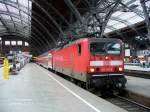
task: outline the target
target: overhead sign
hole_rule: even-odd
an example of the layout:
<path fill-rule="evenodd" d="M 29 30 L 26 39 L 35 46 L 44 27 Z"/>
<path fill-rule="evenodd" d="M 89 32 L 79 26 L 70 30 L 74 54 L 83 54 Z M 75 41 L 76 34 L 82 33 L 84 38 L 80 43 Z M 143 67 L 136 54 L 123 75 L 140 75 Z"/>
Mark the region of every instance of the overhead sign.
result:
<path fill-rule="evenodd" d="M 125 56 L 130 56 L 131 55 L 130 50 L 131 49 L 125 49 Z"/>

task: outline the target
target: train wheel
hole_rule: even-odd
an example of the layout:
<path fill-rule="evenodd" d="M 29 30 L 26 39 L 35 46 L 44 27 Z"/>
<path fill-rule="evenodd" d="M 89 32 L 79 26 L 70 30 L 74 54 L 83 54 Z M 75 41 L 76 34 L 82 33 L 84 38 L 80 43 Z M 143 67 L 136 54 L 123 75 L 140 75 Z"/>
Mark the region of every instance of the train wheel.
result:
<path fill-rule="evenodd" d="M 82 87 L 82 85 L 80 81 L 78 81 L 77 84 L 79 87 Z"/>
<path fill-rule="evenodd" d="M 127 91 L 126 90 L 122 88 L 123 89 L 119 89 L 119 91 L 118 91 L 120 96 L 126 96 L 127 95 Z"/>
<path fill-rule="evenodd" d="M 86 89 L 89 90 L 90 86 L 89 88 L 89 84 L 90 83 L 86 82 Z"/>

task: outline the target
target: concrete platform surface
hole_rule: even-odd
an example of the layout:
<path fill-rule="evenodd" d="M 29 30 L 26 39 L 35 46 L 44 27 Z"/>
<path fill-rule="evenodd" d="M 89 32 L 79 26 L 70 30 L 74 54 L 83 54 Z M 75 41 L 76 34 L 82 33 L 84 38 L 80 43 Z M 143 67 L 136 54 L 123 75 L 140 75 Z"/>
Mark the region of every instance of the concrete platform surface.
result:
<path fill-rule="evenodd" d="M 4 65 L 0 64 L 0 68 Z"/>
<path fill-rule="evenodd" d="M 148 97 L 150 98 L 150 79 L 138 78 L 139 77 L 126 76 L 127 80 L 126 89 L 129 91 L 143 96 Z"/>
<path fill-rule="evenodd" d="M 3 67 L 0 67 L 0 82 L 4 81 L 3 80 Z"/>
<path fill-rule="evenodd" d="M 0 83 L 0 112 L 126 112 L 126 111 L 102 99 L 83 89 L 64 79 L 58 76 L 39 66 L 35 64 L 28 64 L 20 71 L 19 75 L 11 75 L 8 81 L 4 81 Z"/>
<path fill-rule="evenodd" d="M 150 68 L 144 68 L 140 66 L 128 65 L 124 65 L 125 69 L 126 70 L 130 70 L 143 71 L 149 71 L 150 73 Z"/>

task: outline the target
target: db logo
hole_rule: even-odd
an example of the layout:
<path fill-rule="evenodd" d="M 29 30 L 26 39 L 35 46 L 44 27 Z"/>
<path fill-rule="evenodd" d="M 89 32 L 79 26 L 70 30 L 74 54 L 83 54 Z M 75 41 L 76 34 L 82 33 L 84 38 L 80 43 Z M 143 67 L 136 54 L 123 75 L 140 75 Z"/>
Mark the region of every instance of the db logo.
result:
<path fill-rule="evenodd" d="M 104 61 L 104 65 L 109 65 L 109 61 Z"/>

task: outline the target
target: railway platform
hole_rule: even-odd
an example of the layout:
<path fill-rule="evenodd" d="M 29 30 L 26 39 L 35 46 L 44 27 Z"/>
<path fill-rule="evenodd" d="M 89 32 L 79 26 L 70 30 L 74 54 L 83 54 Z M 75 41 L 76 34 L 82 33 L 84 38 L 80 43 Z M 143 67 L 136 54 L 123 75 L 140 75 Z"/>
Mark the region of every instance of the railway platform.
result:
<path fill-rule="evenodd" d="M 139 78 L 138 77 L 126 76 L 127 80 L 126 89 L 128 92 L 131 98 L 135 99 L 139 102 L 150 107 L 150 83 L 149 79 Z"/>
<path fill-rule="evenodd" d="M 129 65 L 125 65 L 125 74 L 129 76 L 139 77 L 143 78 L 150 79 L 150 68 L 140 67 L 142 66 Z"/>
<path fill-rule="evenodd" d="M 125 65 L 125 70 L 140 71 L 139 72 L 141 71 L 146 72 L 150 72 L 150 68 L 138 66 L 132 65 Z"/>
<path fill-rule="evenodd" d="M 1 65 L 0 70 L 0 82 L 4 81 L 3 80 L 3 67 Z"/>
<path fill-rule="evenodd" d="M 129 76 L 126 76 L 127 80 L 126 90 L 127 89 L 129 91 L 135 92 L 142 95 L 150 98 L 150 80 L 148 79 L 141 78 Z"/>
<path fill-rule="evenodd" d="M 0 83 L 0 112 L 126 112 L 126 111 L 108 102 L 103 99 L 98 97 L 87 91 L 60 77 L 41 67 L 35 64 L 27 64 L 19 73 L 18 75 L 10 75 L 10 76 L 8 81 L 4 81 Z"/>

